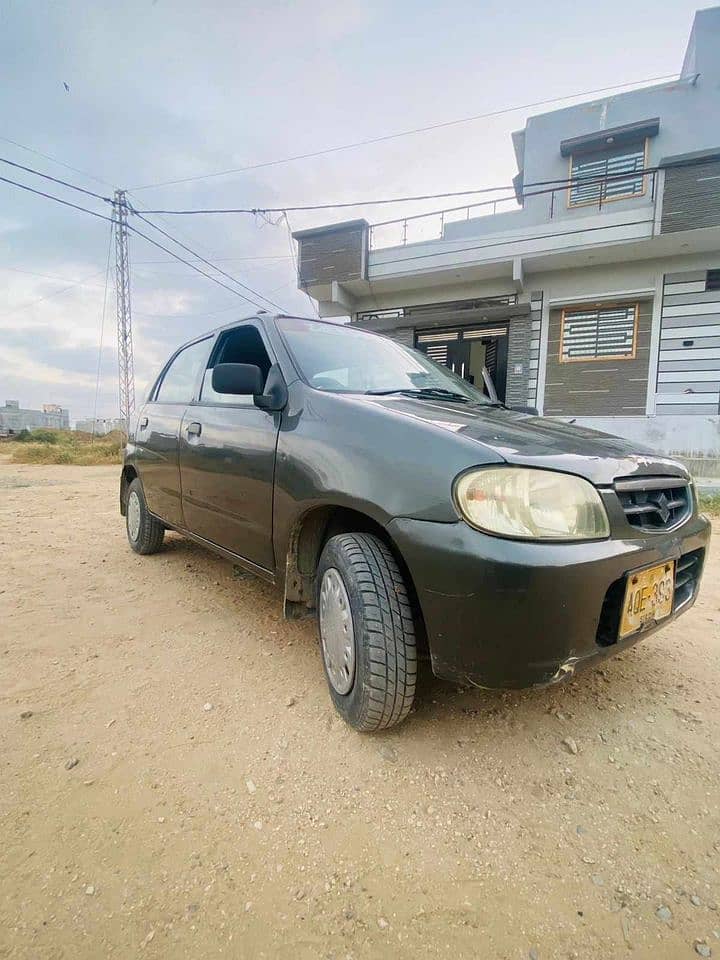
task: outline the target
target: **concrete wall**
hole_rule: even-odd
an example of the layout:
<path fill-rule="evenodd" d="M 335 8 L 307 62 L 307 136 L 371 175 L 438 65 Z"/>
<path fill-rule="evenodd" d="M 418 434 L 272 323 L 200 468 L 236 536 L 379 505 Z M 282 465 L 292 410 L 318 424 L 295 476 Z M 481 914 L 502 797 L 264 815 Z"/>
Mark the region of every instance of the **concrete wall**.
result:
<path fill-rule="evenodd" d="M 656 410 L 657 414 L 674 414 L 686 416 L 717 413 L 720 402 L 720 291 L 706 291 L 706 270 L 665 273 L 662 294 L 660 325 L 659 359 L 657 367 Z M 714 266 L 720 269 L 720 251 Z"/>
<path fill-rule="evenodd" d="M 597 430 L 643 443 L 657 452 L 669 455 L 676 454 L 685 458 L 712 459 L 720 456 L 720 416 L 716 415 L 686 417 L 659 415 L 640 417 L 584 417 L 572 418 L 573 422 Z M 552 419 L 568 420 L 560 417 Z"/>
<path fill-rule="evenodd" d="M 30 430 L 43 428 L 56 429 L 69 429 L 69 411 L 63 410 L 59 413 L 46 413 L 42 411 L 11 407 L 0 407 L 0 429 L 17 433 L 24 429 Z"/>

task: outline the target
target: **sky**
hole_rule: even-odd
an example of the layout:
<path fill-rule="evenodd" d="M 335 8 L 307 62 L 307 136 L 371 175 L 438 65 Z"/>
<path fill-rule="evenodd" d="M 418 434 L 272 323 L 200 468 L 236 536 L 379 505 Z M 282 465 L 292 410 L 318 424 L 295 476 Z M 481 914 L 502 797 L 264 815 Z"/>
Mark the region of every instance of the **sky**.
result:
<path fill-rule="evenodd" d="M 227 206 L 279 207 L 442 192 L 508 184 L 516 171 L 510 136 L 532 114 L 552 109 L 518 110 L 497 117 L 303 160 L 217 177 L 206 175 L 549 98 L 566 107 L 584 91 L 679 72 L 696 4 L 685 0 L 637 0 L 629 17 L 626 3 L 609 0 L 601 7 L 567 2 L 488 3 L 483 0 L 344 0 L 246 3 L 241 0 L 124 0 L 123 5 L 105 0 L 0 0 L 0 156 L 107 196 L 121 187 L 139 209 Z M 115 287 L 105 290 L 110 224 L 0 182 L 0 400 L 17 399 L 24 408 L 52 401 L 70 409 L 72 419 L 118 416 Z M 131 240 L 133 326 L 137 397 L 172 350 L 190 337 L 253 312 L 255 307 L 134 236 Z M 181 241 L 291 312 L 312 316 L 312 306 L 297 288 L 286 225 L 251 216 L 153 218 Z M 292 230 L 365 215 L 370 222 L 438 208 L 437 200 L 420 204 L 292 214 Z M 0 174 L 108 215 L 108 205 L 0 163 Z M 148 189 L 147 184 L 193 177 L 192 181 Z"/>

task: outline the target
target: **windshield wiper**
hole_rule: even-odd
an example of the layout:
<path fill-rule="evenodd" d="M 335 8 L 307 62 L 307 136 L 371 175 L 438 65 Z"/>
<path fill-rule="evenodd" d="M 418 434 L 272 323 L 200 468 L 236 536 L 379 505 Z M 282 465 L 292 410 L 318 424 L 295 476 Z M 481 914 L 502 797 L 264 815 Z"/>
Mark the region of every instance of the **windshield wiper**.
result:
<path fill-rule="evenodd" d="M 465 403 L 471 403 L 470 399 L 460 393 L 440 388 L 395 388 L 391 389 L 374 389 L 365 391 L 366 395 L 373 395 L 378 396 L 398 394 L 425 399 L 439 399 Z"/>

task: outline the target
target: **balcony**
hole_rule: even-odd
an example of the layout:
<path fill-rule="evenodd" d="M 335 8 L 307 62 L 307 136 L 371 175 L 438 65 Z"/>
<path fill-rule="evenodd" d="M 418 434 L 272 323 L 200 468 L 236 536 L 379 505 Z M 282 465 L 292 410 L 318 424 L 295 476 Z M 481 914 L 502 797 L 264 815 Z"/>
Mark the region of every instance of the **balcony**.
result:
<path fill-rule="evenodd" d="M 299 286 L 319 301 L 326 316 L 372 309 L 371 297 L 427 285 L 470 283 L 499 278 L 509 289 L 522 290 L 524 273 L 627 261 L 678 254 L 681 247 L 677 233 L 683 231 L 682 253 L 717 248 L 720 206 L 717 184 L 720 173 L 720 151 L 709 155 L 668 158 L 656 167 L 632 174 L 633 192 L 618 197 L 618 183 L 628 180 L 627 174 L 581 181 L 587 201 L 569 204 L 567 180 L 525 189 L 522 207 L 512 195 L 371 224 L 362 219 L 294 234 L 299 244 Z"/>
<path fill-rule="evenodd" d="M 598 247 L 649 239 L 655 233 L 659 175 L 653 172 L 642 176 L 642 189 L 633 197 L 619 201 L 605 197 L 606 182 L 598 184 L 597 198 L 580 206 L 569 207 L 567 201 L 568 185 L 542 187 L 525 193 L 523 207 L 512 197 L 504 197 L 462 207 L 457 207 L 374 224 L 368 228 L 368 281 L 410 273 L 417 274 L 448 269 L 463 270 L 474 266 L 492 271 L 492 266 L 522 259 L 545 257 Z"/>

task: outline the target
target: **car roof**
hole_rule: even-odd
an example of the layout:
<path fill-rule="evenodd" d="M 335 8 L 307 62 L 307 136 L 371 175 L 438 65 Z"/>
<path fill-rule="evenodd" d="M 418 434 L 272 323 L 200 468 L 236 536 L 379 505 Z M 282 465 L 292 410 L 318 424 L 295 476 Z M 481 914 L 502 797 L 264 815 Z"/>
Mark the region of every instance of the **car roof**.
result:
<path fill-rule="evenodd" d="M 228 323 L 197 335 L 176 349 L 175 353 L 187 346 L 200 340 L 232 329 L 243 323 L 253 320 L 261 321 L 283 319 L 295 319 L 308 322 L 317 325 L 330 326 L 336 329 L 348 328 L 372 335 L 382 337 L 382 334 L 348 323 L 339 323 L 324 319 L 287 313 L 272 313 L 261 310 L 236 319 Z"/>

